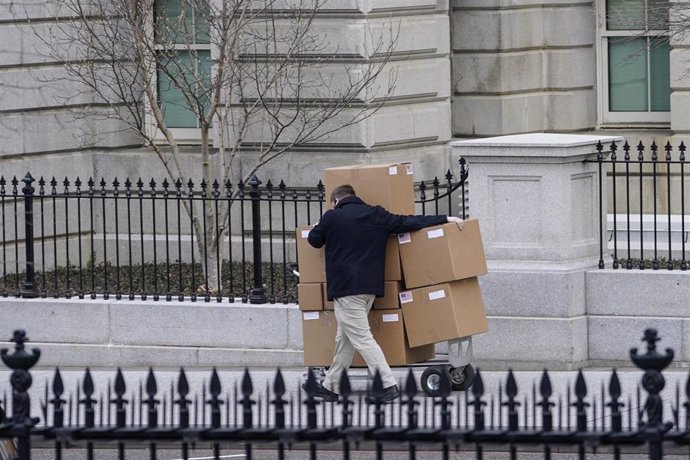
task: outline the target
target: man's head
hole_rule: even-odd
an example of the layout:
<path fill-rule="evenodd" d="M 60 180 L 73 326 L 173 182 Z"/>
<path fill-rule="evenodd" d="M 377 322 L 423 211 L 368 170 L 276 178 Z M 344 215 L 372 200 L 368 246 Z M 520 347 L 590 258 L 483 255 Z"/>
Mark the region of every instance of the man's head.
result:
<path fill-rule="evenodd" d="M 339 201 L 343 198 L 350 196 L 357 196 L 354 189 L 351 185 L 346 184 L 340 185 L 334 188 L 331 192 L 330 197 L 330 201 L 333 207 L 335 207 Z"/>

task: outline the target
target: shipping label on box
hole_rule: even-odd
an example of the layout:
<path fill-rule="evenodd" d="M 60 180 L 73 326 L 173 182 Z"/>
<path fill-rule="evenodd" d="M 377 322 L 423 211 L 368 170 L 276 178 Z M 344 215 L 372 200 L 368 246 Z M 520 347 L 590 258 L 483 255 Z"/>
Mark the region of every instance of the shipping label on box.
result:
<path fill-rule="evenodd" d="M 428 344 L 437 343 L 478 334 L 488 330 L 488 323 L 479 284 L 477 278 L 470 278 L 432 286 L 422 287 L 411 291 L 410 300 L 401 304 L 408 339 L 411 346 L 418 346 Z"/>
<path fill-rule="evenodd" d="M 322 283 L 326 281 L 325 264 L 325 251 L 324 247 L 318 249 L 311 246 L 308 241 L 308 237 L 311 227 L 298 227 L 296 230 L 296 240 L 298 264 L 299 278 L 300 283 Z"/>
<path fill-rule="evenodd" d="M 390 163 L 386 164 L 344 166 L 324 169 L 324 175 L 325 195 L 328 199 L 332 191 L 336 186 L 348 184 L 354 188 L 356 193 L 362 200 L 371 205 L 380 205 L 390 212 L 395 214 L 410 215 L 415 214 L 415 201 L 413 178 L 411 165 L 407 163 L 396 164 Z"/>
<path fill-rule="evenodd" d="M 467 219 L 461 231 L 454 222 L 427 228 L 406 234 L 398 235 L 400 256 L 403 268 L 403 275 L 407 288 L 413 288 L 431 285 L 479 276 L 488 272 L 478 221 L 474 219 Z"/>

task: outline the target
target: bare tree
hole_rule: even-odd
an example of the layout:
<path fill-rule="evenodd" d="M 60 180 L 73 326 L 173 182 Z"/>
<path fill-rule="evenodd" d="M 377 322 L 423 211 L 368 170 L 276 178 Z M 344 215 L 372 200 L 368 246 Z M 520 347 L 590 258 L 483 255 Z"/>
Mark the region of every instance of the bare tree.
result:
<path fill-rule="evenodd" d="M 319 141 L 372 115 L 394 90 L 395 73 L 388 64 L 396 43 L 395 27 L 390 26 L 377 33 L 369 31 L 364 53 L 344 65 L 337 55 L 338 50 L 315 25 L 326 0 L 182 0 L 178 2 L 164 2 L 156 0 L 58 0 L 63 16 L 43 39 L 54 59 L 65 63 L 66 78 L 88 88 L 95 98 L 90 110 L 81 112 L 81 116 L 116 119 L 121 128 L 135 132 L 157 155 L 171 182 L 180 179 L 186 184 L 192 172 L 182 159 L 175 116 L 183 115 L 187 120 L 186 133 L 192 128 L 200 141 L 202 178 L 209 186 L 212 180 L 246 182 L 264 165 L 296 148 Z M 185 200 L 186 210 L 193 219 L 199 254 L 215 254 L 228 228 L 229 201 L 224 201 L 218 212 L 208 205 L 204 217 L 209 228 L 214 228 L 217 216 L 221 223 L 219 231 L 204 238 L 200 214 Z M 217 286 L 219 265 L 210 263 L 208 277 L 210 286 Z M 250 167 L 243 170 L 237 167 L 240 157 L 250 154 Z"/>

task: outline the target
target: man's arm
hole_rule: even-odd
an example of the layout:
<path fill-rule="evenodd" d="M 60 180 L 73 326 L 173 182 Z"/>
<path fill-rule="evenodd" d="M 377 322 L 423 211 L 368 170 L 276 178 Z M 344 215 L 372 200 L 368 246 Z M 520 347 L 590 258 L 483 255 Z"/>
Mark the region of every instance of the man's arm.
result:
<path fill-rule="evenodd" d="M 321 220 L 317 223 L 315 227 L 310 230 L 308 237 L 308 241 L 310 245 L 316 248 L 320 248 L 325 245 L 326 237 L 327 224 L 330 216 L 328 216 L 329 210 L 322 216 Z"/>
<path fill-rule="evenodd" d="M 458 217 L 441 215 L 437 216 L 426 216 L 422 215 L 408 216 L 399 215 L 390 213 L 384 209 L 380 208 L 386 224 L 387 229 L 389 233 L 400 233 L 418 230 L 426 227 L 448 223 L 456 223 L 461 231 L 464 221 Z"/>

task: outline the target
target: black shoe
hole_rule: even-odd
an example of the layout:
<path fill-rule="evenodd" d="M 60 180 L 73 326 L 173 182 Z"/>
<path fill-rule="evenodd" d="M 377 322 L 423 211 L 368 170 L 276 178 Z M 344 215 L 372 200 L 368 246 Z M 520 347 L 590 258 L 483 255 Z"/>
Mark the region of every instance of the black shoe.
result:
<path fill-rule="evenodd" d="M 310 395 L 315 398 L 319 398 L 327 402 L 334 402 L 339 399 L 339 395 L 336 393 L 324 387 L 321 382 L 316 382 L 316 386 L 315 390 Z M 307 384 L 306 382 L 302 384 L 302 388 L 307 394 L 311 393 L 306 388 Z"/>
<path fill-rule="evenodd" d="M 392 386 L 384 389 L 383 395 L 381 399 L 383 403 L 389 403 L 399 398 L 400 397 L 400 393 L 398 388 L 396 384 Z"/>

